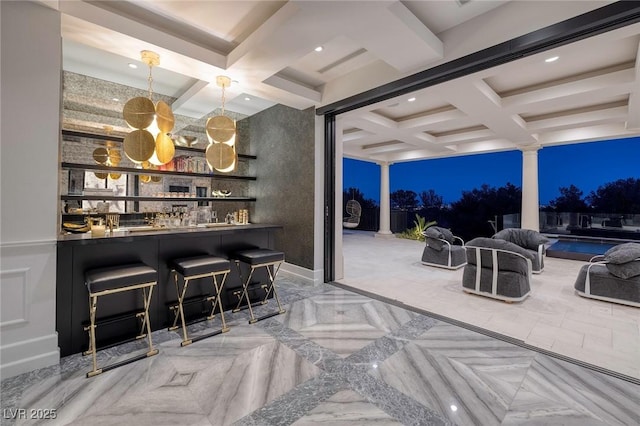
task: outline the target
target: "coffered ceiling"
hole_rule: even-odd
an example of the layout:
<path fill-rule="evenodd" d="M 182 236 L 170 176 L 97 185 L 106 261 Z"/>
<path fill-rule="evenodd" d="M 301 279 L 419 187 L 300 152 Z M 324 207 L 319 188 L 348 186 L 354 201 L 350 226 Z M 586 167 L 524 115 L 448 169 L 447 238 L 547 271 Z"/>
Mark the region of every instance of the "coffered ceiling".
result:
<path fill-rule="evenodd" d="M 301 109 L 322 106 L 611 3 L 602 1 L 405 1 L 68 1 L 42 2 L 62 12 L 63 64 L 65 71 L 89 77 L 93 86 L 105 85 L 104 91 L 94 87 L 91 96 L 69 93 L 76 104 L 85 103 L 82 120 L 69 111 L 65 117 L 91 126 L 90 117 L 99 117 L 98 110 L 116 116 L 127 98 L 116 96 L 113 83 L 146 90 L 148 71 L 139 56 L 142 49 L 159 52 L 162 64 L 153 70 L 153 91 L 166 97 L 182 121 L 175 132 L 195 132 L 221 104 L 221 89 L 214 84 L 217 75 L 228 75 L 234 81 L 226 93 L 226 108 L 241 115 L 251 115 L 278 103 Z M 636 135 L 640 127 L 640 67 L 637 60 L 640 41 L 640 26 L 633 25 L 533 56 L 340 115 L 344 156 L 371 161 L 401 161 L 569 143 Z M 95 119 L 96 129 L 106 124 Z M 128 68 L 129 62 L 139 65 L 137 69 Z M 553 63 L 544 60 L 558 55 Z"/>

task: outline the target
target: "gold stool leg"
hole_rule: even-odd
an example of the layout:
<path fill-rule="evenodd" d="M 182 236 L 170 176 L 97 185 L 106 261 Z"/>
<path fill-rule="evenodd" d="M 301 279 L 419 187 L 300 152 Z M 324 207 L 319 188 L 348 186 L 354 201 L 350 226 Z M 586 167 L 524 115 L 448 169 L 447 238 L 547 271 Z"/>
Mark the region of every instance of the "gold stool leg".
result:
<path fill-rule="evenodd" d="M 278 313 L 281 314 L 285 313 L 285 311 L 282 307 L 275 285 L 275 278 L 283 262 L 280 262 L 275 268 L 272 275 L 271 269 L 267 266 L 266 268 L 268 272 L 270 281 L 270 286 L 268 292 L 266 293 L 265 300 L 267 299 L 270 292 L 273 291 L 278 307 Z"/>
<path fill-rule="evenodd" d="M 171 331 L 174 330 L 178 328 L 177 324 L 179 317 L 179 306 L 174 305 L 169 308 L 174 311 L 174 319 L 173 324 L 167 329 Z M 178 284 L 178 278 L 177 273 L 174 269 L 172 272 L 174 276 L 174 282 L 176 290 L 176 294 L 179 299 L 180 296 L 180 292 Z"/>
<path fill-rule="evenodd" d="M 254 270 L 255 270 L 253 266 L 251 266 L 251 270 L 247 278 L 243 283 L 243 292 L 242 296 L 239 301 L 237 307 L 232 312 L 236 312 L 240 311 L 240 306 L 244 298 L 246 298 L 248 307 L 250 314 L 250 318 L 249 323 L 252 324 L 258 321 L 254 317 L 251 301 L 248 295 L 248 286 L 250 282 L 253 275 Z M 238 269 L 240 269 L 239 262 L 238 263 Z"/>
<path fill-rule="evenodd" d="M 190 279 L 183 277 L 184 282 L 182 292 L 178 294 L 179 302 L 178 308 L 179 310 L 179 315 L 181 320 L 183 335 L 183 341 L 181 342 L 181 346 L 185 346 L 191 344 L 192 342 L 188 337 L 184 312 L 183 302 L 188 286 Z"/>
<path fill-rule="evenodd" d="M 226 325 L 224 310 L 221 299 L 221 292 L 223 288 L 227 278 L 228 272 L 225 272 L 222 278 L 220 285 L 219 286 L 217 280 L 217 276 L 215 273 L 212 277 L 215 291 L 216 291 L 215 302 L 212 303 L 212 308 L 211 315 L 207 318 L 211 320 L 214 316 L 214 313 L 216 306 L 219 306 L 220 312 L 221 317 L 222 327 L 221 331 L 224 333 L 229 331 L 229 329 Z"/>
<path fill-rule="evenodd" d="M 95 323 L 96 319 L 97 301 L 97 296 L 90 295 L 90 328 L 89 332 L 90 336 L 90 349 L 92 357 L 93 370 L 87 373 L 87 377 L 91 377 L 102 373 L 102 370 L 97 368 L 97 362 L 95 334 L 95 330 L 96 326 Z"/>
<path fill-rule="evenodd" d="M 152 296 L 153 288 L 157 282 L 155 282 L 149 286 L 149 290 L 148 295 L 144 294 L 146 293 L 145 288 L 143 288 L 144 304 L 144 321 L 146 325 L 149 348 L 149 350 L 146 355 L 147 357 L 152 356 L 158 354 L 158 349 L 154 349 L 152 340 L 150 323 L 149 318 L 149 309 Z"/>

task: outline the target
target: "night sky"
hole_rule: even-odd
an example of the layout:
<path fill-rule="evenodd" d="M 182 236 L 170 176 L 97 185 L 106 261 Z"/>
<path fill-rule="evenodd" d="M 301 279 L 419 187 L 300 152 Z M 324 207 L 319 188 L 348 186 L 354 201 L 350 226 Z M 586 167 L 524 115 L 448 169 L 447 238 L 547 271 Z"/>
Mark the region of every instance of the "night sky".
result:
<path fill-rule="evenodd" d="M 603 184 L 624 178 L 640 178 L 640 137 L 633 138 L 550 147 L 546 147 L 538 151 L 539 167 L 539 188 L 540 204 L 545 205 L 560 195 L 559 188 L 573 184 L 583 191 L 583 197 Z M 483 154 L 391 164 L 390 171 L 390 191 L 402 190 L 411 190 L 419 194 L 422 191 L 432 189 L 444 198 L 445 204 L 459 200 L 463 191 L 469 191 L 486 183 L 493 187 L 503 186 L 508 182 L 522 188 L 522 154 L 519 150 L 499 153 Z M 344 158 L 344 188 L 355 187 L 361 190 L 365 196 L 379 202 L 380 184 L 380 168 L 377 164 Z"/>

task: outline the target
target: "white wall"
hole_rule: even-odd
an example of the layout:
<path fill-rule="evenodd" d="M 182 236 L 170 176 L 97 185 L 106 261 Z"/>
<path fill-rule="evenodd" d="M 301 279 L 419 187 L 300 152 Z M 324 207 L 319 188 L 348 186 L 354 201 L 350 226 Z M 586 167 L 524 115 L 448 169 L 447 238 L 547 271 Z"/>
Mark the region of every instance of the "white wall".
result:
<path fill-rule="evenodd" d="M 56 243 L 59 202 L 57 179 L 58 181 L 61 86 L 61 48 L 60 15 L 57 11 L 33 2 L 11 2 L 1 1 L 0 5 L 1 25 L 1 50 L 0 193 L 0 375 L 1 379 L 60 362 L 55 325 L 56 259 Z"/>

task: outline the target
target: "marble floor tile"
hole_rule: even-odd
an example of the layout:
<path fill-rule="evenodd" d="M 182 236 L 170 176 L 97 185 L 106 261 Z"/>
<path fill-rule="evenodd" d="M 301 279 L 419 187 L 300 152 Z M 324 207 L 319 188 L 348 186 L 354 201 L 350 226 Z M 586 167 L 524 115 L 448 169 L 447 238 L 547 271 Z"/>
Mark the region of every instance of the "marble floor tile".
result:
<path fill-rule="evenodd" d="M 275 318 L 276 320 L 322 346 L 327 347 L 344 358 L 409 321 L 416 315 L 412 312 L 353 293 L 338 289 L 290 304 L 286 313 Z"/>
<path fill-rule="evenodd" d="M 640 425 L 640 386 L 593 371 L 583 369 L 573 364 L 537 354 L 519 389 L 502 424 L 534 424 L 593 425 Z"/>
<path fill-rule="evenodd" d="M 373 374 L 402 392 L 411 396 L 426 406 L 431 407 L 444 417 L 457 424 L 466 424 L 499 425 L 504 417 L 534 357 L 534 352 L 492 338 L 447 324 L 440 324 L 433 327 L 407 346 L 401 351 L 387 359 Z"/>
<path fill-rule="evenodd" d="M 367 401 L 364 397 L 353 391 L 345 390 L 337 393 L 331 397 L 325 402 L 316 407 L 303 417 L 292 424 L 296 426 L 305 426 L 318 424 L 333 425 L 337 426 L 347 424 L 357 426 L 380 425 L 403 425 L 394 419 L 383 411 Z"/>

